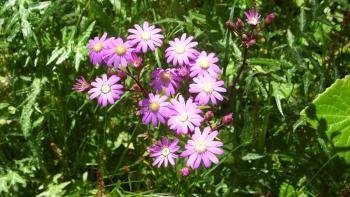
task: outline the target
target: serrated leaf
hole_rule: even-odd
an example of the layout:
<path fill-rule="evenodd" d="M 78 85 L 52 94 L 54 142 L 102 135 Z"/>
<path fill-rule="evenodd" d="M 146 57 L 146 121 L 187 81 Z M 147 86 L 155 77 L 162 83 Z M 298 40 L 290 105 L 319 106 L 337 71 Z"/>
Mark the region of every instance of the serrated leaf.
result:
<path fill-rule="evenodd" d="M 58 59 L 56 62 L 57 65 L 62 63 L 62 62 L 68 58 L 69 58 L 69 54 L 70 56 L 72 49 L 71 51 L 71 47 L 68 47 L 68 49 L 64 48 L 66 49 L 64 53 L 63 51 L 63 53 Z"/>
<path fill-rule="evenodd" d="M 31 131 L 32 125 L 31 116 L 34 110 L 34 105 L 37 97 L 41 90 L 41 84 L 45 82 L 45 80 L 44 79 L 40 80 L 41 79 L 35 78 L 31 86 L 31 91 L 28 95 L 28 99 L 27 103 L 23 107 L 20 119 L 21 127 L 23 134 L 26 138 L 29 134 L 30 129 Z"/>
<path fill-rule="evenodd" d="M 313 101 L 311 105 L 306 108 L 301 112 L 301 116 L 311 124 L 314 128 L 318 129 L 322 132 L 326 132 L 326 133 L 332 140 L 336 148 L 350 148 L 350 76 L 348 76 L 343 79 L 339 79 L 333 84 L 328 88 Z M 344 151 L 337 154 L 344 158 L 348 162 L 350 162 L 350 151 Z"/>
<path fill-rule="evenodd" d="M 83 44 L 85 46 L 87 39 L 90 37 L 91 33 L 92 32 L 95 25 L 96 21 L 93 21 L 86 30 L 83 34 L 79 39 L 79 43 L 80 45 Z"/>
<path fill-rule="evenodd" d="M 46 65 L 48 65 L 54 61 L 59 56 L 64 52 L 64 48 L 55 48 L 52 52 L 50 57 Z"/>

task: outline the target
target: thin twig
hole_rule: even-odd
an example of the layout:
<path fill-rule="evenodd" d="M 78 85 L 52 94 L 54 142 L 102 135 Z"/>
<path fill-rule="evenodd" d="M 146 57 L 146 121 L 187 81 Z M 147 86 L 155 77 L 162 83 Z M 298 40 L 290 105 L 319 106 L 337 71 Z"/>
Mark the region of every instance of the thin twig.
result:
<path fill-rule="evenodd" d="M 128 67 L 127 67 L 126 71 L 127 75 L 131 77 L 136 83 L 140 88 L 143 93 L 145 97 L 148 97 L 148 93 L 145 88 L 141 85 L 140 81 L 134 77 Z"/>

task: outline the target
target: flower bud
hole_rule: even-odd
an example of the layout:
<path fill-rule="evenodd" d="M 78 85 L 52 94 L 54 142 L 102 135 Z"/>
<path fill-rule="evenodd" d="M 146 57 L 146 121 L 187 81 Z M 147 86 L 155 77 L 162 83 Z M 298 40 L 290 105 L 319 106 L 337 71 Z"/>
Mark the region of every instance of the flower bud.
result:
<path fill-rule="evenodd" d="M 265 22 L 265 26 L 267 26 L 273 22 L 275 18 L 276 17 L 274 12 L 271 13 L 266 17 Z"/>
<path fill-rule="evenodd" d="M 108 68 L 107 71 L 107 75 L 110 76 L 115 75 L 115 72 L 113 68 Z"/>
<path fill-rule="evenodd" d="M 232 122 L 233 120 L 233 113 L 230 113 L 228 114 L 222 118 L 222 124 L 228 124 Z"/>
<path fill-rule="evenodd" d="M 226 23 L 226 27 L 230 30 L 233 31 L 234 29 L 234 25 L 232 21 L 230 20 L 229 19 Z"/>
<path fill-rule="evenodd" d="M 215 114 L 211 111 L 209 111 L 205 113 L 204 118 L 206 121 L 211 121 L 213 119 L 214 115 Z"/>
<path fill-rule="evenodd" d="M 248 36 L 246 34 L 242 34 L 241 39 L 244 41 L 248 39 Z"/>
<path fill-rule="evenodd" d="M 185 167 L 180 170 L 181 175 L 185 177 L 189 175 L 190 171 L 191 170 L 187 167 Z"/>
<path fill-rule="evenodd" d="M 257 39 L 253 38 L 251 39 L 247 42 L 246 43 L 246 44 L 248 47 L 256 45 L 256 40 Z"/>
<path fill-rule="evenodd" d="M 244 26 L 244 22 L 239 18 L 237 18 L 236 24 L 236 28 L 239 29 L 243 27 Z"/>
<path fill-rule="evenodd" d="M 137 83 L 135 83 L 132 85 L 132 89 L 136 91 L 141 91 L 141 89 Z"/>
<path fill-rule="evenodd" d="M 186 66 L 182 66 L 182 67 L 178 69 L 178 73 L 182 78 L 183 76 L 183 78 L 188 76 L 189 74 L 189 70 Z"/>
<path fill-rule="evenodd" d="M 126 71 L 120 70 L 119 70 L 117 75 L 123 82 L 127 77 L 127 76 L 125 72 Z"/>

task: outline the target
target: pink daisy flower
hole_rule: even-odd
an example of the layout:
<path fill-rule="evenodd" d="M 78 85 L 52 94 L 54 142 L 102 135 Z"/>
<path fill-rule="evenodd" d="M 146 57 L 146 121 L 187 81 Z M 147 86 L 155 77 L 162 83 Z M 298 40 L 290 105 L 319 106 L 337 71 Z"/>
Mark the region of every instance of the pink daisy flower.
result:
<path fill-rule="evenodd" d="M 163 136 L 161 141 L 157 141 L 156 144 L 150 147 L 149 148 L 150 153 L 151 151 L 150 157 L 154 157 L 155 159 L 152 164 L 153 166 L 157 165 L 158 169 L 163 163 L 165 167 L 167 167 L 169 162 L 171 165 L 175 165 L 175 163 L 174 159 L 178 158 L 178 156 L 176 153 L 180 148 L 181 147 L 177 146 L 179 140 L 176 137 L 173 142 L 172 142 L 170 138 L 168 138 L 168 140 L 164 137 Z"/>
<path fill-rule="evenodd" d="M 245 11 L 244 13 L 247 19 L 246 18 L 247 23 L 253 26 L 255 26 L 259 23 L 260 17 L 258 10 L 255 11 L 253 7 L 249 12 L 249 13 Z"/>
<path fill-rule="evenodd" d="M 156 70 L 151 73 L 151 76 L 154 80 L 149 84 L 159 93 L 161 93 L 163 90 L 164 89 L 167 96 L 170 96 L 175 95 L 175 90 L 179 88 L 180 88 L 181 80 L 182 80 L 180 76 L 179 77 L 175 69 L 168 69 L 164 70 L 164 69 L 157 68 Z"/>
<path fill-rule="evenodd" d="M 128 29 L 128 32 L 132 33 L 127 38 L 132 46 L 136 46 L 135 52 L 140 52 L 142 48 L 142 52 L 145 53 L 148 51 L 148 47 L 151 51 L 155 51 L 156 47 L 160 47 L 162 45 L 164 36 L 160 34 L 161 30 L 160 28 L 155 28 L 154 24 L 150 26 L 148 22 L 144 22 L 143 25 L 143 29 L 140 25 L 136 24 L 134 25 L 135 29 Z"/>
<path fill-rule="evenodd" d="M 108 78 L 106 74 L 102 74 L 102 78 L 97 77 L 95 81 L 91 83 L 92 87 L 88 92 L 90 95 L 90 99 L 92 100 L 96 98 L 98 98 L 98 103 L 99 105 L 103 105 L 105 108 L 107 105 L 107 103 L 114 104 L 116 100 L 120 99 L 121 94 L 123 94 L 123 86 L 116 83 L 121 79 L 115 75 L 113 75 Z"/>
<path fill-rule="evenodd" d="M 108 66 L 113 64 L 115 69 L 119 68 L 118 67 L 120 63 L 123 67 L 127 67 L 127 60 L 131 58 L 131 54 L 134 49 L 131 46 L 129 42 L 124 42 L 121 38 L 117 37 L 119 38 L 113 38 L 109 40 L 106 44 L 106 48 L 103 52 L 103 58 Z"/>
<path fill-rule="evenodd" d="M 78 92 L 83 92 L 88 91 L 91 87 L 90 83 L 87 82 L 83 76 L 80 76 L 82 77 L 76 79 L 76 83 L 74 84 L 72 89 Z"/>
<path fill-rule="evenodd" d="M 180 95 L 177 101 L 176 99 L 171 99 L 171 103 L 169 107 L 170 109 L 168 124 L 170 128 L 171 129 L 175 131 L 179 136 L 181 133 L 186 134 L 190 131 L 194 130 L 195 126 L 200 126 L 202 121 L 205 120 L 200 115 L 201 111 L 197 106 L 190 97 L 186 102 L 184 99 L 182 95 Z"/>
<path fill-rule="evenodd" d="M 190 72 L 190 77 L 194 77 L 199 75 L 203 75 L 206 73 L 216 78 L 221 74 L 221 70 L 216 64 L 219 60 L 214 53 L 207 54 L 207 52 L 203 51 L 202 51 L 195 61 L 195 62 L 189 65 L 191 66 L 190 68 L 191 74 Z"/>
<path fill-rule="evenodd" d="M 152 121 L 153 126 L 156 127 L 158 123 L 158 121 L 164 124 L 165 123 L 168 116 L 169 109 L 168 108 L 169 103 L 167 101 L 166 103 L 167 97 L 168 96 L 153 95 L 155 94 L 150 93 L 148 98 L 146 98 L 140 101 L 139 104 L 142 108 L 141 110 L 137 112 L 137 115 L 143 115 L 142 122 L 147 125 L 148 124 Z"/>
<path fill-rule="evenodd" d="M 106 47 L 106 42 L 109 40 L 106 40 L 107 36 L 107 33 L 104 33 L 101 38 L 97 37 L 94 37 L 94 39 L 89 40 L 87 47 L 89 50 L 89 54 L 90 60 L 93 65 L 100 64 L 103 62 L 103 56 L 102 52 Z"/>
<path fill-rule="evenodd" d="M 166 49 L 166 53 L 165 56 L 167 59 L 167 63 L 173 62 L 172 63 L 175 67 L 178 63 L 181 66 L 185 65 L 183 64 L 189 65 L 189 61 L 195 59 L 198 53 L 194 48 L 199 43 L 195 42 L 190 42 L 195 38 L 191 37 L 193 36 L 187 37 L 185 32 L 184 34 L 182 34 L 181 38 L 175 38 L 175 40 L 169 42 L 170 46 Z"/>
<path fill-rule="evenodd" d="M 217 81 L 217 79 L 207 74 L 203 75 L 205 76 L 199 76 L 195 78 L 193 78 L 194 83 L 189 85 L 189 92 L 192 93 L 197 93 L 197 97 L 196 95 L 195 100 L 198 104 L 204 105 L 208 105 L 210 99 L 213 105 L 216 105 L 217 101 L 215 100 L 223 101 L 223 96 L 218 92 L 226 92 L 226 89 L 222 87 L 224 85 L 224 81 Z"/>
<path fill-rule="evenodd" d="M 132 52 L 131 56 L 128 60 L 128 61 L 131 65 L 131 66 L 135 68 L 140 68 L 138 67 L 142 66 L 143 59 L 142 58 L 137 56 L 135 52 Z"/>
<path fill-rule="evenodd" d="M 192 135 L 192 139 L 188 140 L 186 145 L 185 146 L 185 151 L 181 153 L 180 157 L 188 157 L 187 163 L 186 165 L 195 169 L 197 169 L 200 165 L 202 161 L 207 169 L 211 166 L 211 162 L 217 164 L 219 161 L 216 155 L 221 155 L 225 152 L 220 148 L 224 144 L 220 141 L 214 141 L 214 138 L 218 135 L 218 131 L 214 131 L 210 132 L 210 127 L 206 127 L 203 131 L 203 134 L 200 130 L 198 126 L 197 128 L 196 126 L 194 135 Z"/>

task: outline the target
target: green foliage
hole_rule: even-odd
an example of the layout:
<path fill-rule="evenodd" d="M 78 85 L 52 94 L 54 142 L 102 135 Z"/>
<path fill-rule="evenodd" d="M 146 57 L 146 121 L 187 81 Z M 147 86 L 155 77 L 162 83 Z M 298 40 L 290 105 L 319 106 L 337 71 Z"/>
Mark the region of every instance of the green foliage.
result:
<path fill-rule="evenodd" d="M 49 1 L 27 0 L 2 0 L 0 6 L 0 196 L 95 196 L 99 192 L 109 196 L 244 196 L 345 196 L 349 190 L 350 167 L 348 117 L 349 77 L 344 77 L 350 73 L 349 16 L 350 4 L 345 0 L 295 0 L 267 1 L 221 0 L 206 1 L 194 0 L 162 0 L 158 1 L 136 0 L 61 0 Z M 164 51 L 169 41 L 185 32 L 196 37 L 200 50 L 216 53 L 220 60 L 219 65 L 224 71 L 220 78 L 225 80 L 227 89 L 235 77 L 243 60 L 244 51 L 240 39 L 226 28 L 225 22 L 229 19 L 235 21 L 238 16 L 244 20 L 244 11 L 252 7 L 258 7 L 263 21 L 270 11 L 276 12 L 276 20 L 261 31 L 256 46 L 249 47 L 247 64 L 230 102 L 212 109 L 216 115 L 213 124 L 220 124 L 220 118 L 230 112 L 234 112 L 234 124 L 220 130 L 219 138 L 223 140 L 225 153 L 218 164 L 208 169 L 202 168 L 183 178 L 178 171 L 186 164 L 180 162 L 173 168 L 153 168 L 147 150 L 160 136 L 171 135 L 165 126 L 155 128 L 140 124 L 140 119 L 136 114 L 138 101 L 143 97 L 133 92 L 128 92 L 114 105 L 106 109 L 99 107 L 85 95 L 71 91 L 75 78 L 82 75 L 90 81 L 103 72 L 103 68 L 94 69 L 89 60 L 86 46 L 89 39 L 107 32 L 109 36 L 126 37 L 128 28 L 146 21 L 162 28 L 166 38 L 163 47 L 155 53 L 145 55 L 153 61 L 145 62 L 147 69 L 141 76 L 145 83 L 150 81 L 149 73 L 155 68 L 165 66 Z M 132 85 L 132 81 L 128 79 L 125 83 L 129 89 Z"/>
<path fill-rule="evenodd" d="M 343 151 L 339 152 L 339 155 L 345 158 L 350 163 L 350 153 L 347 148 L 350 148 L 350 132 L 349 127 L 350 123 L 348 119 L 349 119 L 350 115 L 349 111 L 350 107 L 349 105 L 350 101 L 350 77 L 348 76 L 343 79 L 339 79 L 333 84 L 328 88 L 313 101 L 311 105 L 301 112 L 302 117 L 306 119 L 311 123 L 314 128 L 326 133 L 333 142 L 336 149 L 337 148 L 344 149 Z"/>

